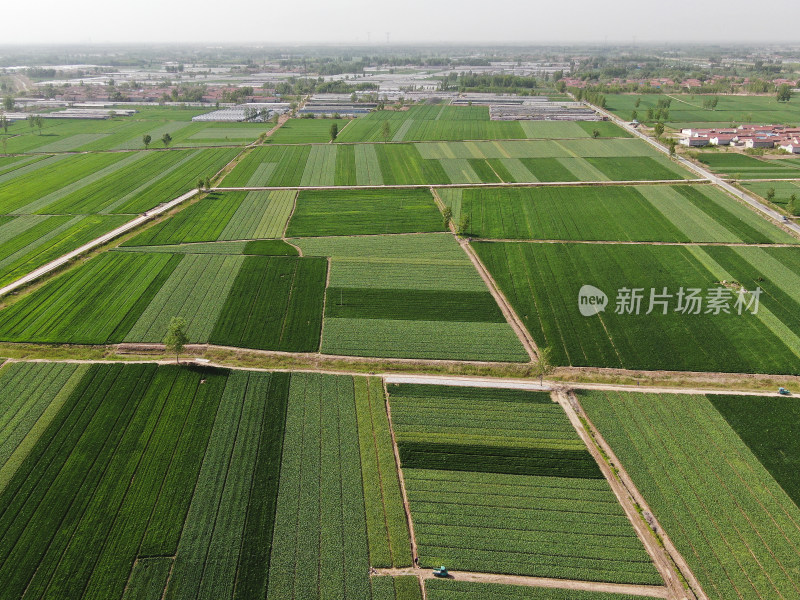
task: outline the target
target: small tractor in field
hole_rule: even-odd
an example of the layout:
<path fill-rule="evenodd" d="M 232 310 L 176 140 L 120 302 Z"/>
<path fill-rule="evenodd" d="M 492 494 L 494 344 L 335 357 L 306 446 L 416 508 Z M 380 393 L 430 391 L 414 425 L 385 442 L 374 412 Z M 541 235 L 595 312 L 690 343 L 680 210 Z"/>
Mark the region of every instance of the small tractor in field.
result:
<path fill-rule="evenodd" d="M 433 574 L 435 577 L 444 578 L 448 578 L 449 574 L 447 569 L 445 566 L 441 566 L 437 569 L 433 569 Z"/>
<path fill-rule="evenodd" d="M 784 395 L 786 396 L 791 395 L 791 392 L 785 388 L 784 387 L 780 387 L 778 391 L 778 392 L 780 395 Z"/>

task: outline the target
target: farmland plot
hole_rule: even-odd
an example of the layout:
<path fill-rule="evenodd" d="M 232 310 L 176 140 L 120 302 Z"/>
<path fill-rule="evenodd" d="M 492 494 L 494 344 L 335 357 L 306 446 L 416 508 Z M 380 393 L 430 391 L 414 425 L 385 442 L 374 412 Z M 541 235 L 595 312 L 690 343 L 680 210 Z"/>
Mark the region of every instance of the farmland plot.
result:
<path fill-rule="evenodd" d="M 298 144 L 325 143 L 330 141 L 330 129 L 332 124 L 337 124 L 339 130 L 343 130 L 351 121 L 345 120 L 311 119 L 298 119 L 289 119 L 268 138 L 268 142 L 274 144 Z"/>
<path fill-rule="evenodd" d="M 359 437 L 352 378 L 311 374 L 293 374 L 290 387 L 283 452 L 267 598 L 271 600 L 312 599 L 370 599 L 369 550 L 361 473 L 359 446 L 353 442 Z"/>
<path fill-rule="evenodd" d="M 442 189 L 437 192 L 453 212 L 453 219 L 457 224 L 465 216 L 469 218 L 469 235 L 483 238 L 518 239 L 698 242 L 771 242 L 796 243 L 797 239 L 765 221 L 753 212 L 710 186 L 642 186 L 632 187 L 610 186 L 606 187 L 583 187 Z"/>
<path fill-rule="evenodd" d="M 225 301 L 210 337 L 210 341 L 215 344 L 263 349 L 300 352 L 313 352 L 318 350 L 328 261 L 320 258 L 270 257 L 251 256 L 244 259 L 238 274 Z"/>
<path fill-rule="evenodd" d="M 553 357 L 560 364 L 650 369 L 778 373 L 796 373 L 800 346 L 797 295 L 800 283 L 795 271 L 800 257 L 794 248 L 735 247 L 537 244 L 482 242 L 474 246 L 538 345 L 553 347 Z M 757 315 L 743 306 L 741 315 L 735 307 L 739 288 L 721 294 L 728 313 L 701 299 L 722 286 L 722 282 L 734 282 L 751 292 L 762 289 Z M 578 310 L 578 292 L 583 285 L 594 285 L 606 293 L 610 302 L 604 312 L 586 318 Z M 635 304 L 623 303 L 623 312 L 618 312 L 618 290 L 637 288 L 642 298 L 637 315 Z M 698 289 L 702 304 L 680 310 L 678 292 Z M 658 296 L 666 288 L 666 304 L 650 304 L 652 288 Z M 743 301 L 753 300 L 749 291 Z"/>
<path fill-rule="evenodd" d="M 0 383 L 4 392 L 0 411 L 0 493 L 4 489 L 19 466 L 52 420 L 58 408 L 86 370 L 84 366 L 59 363 L 16 363 L 9 366 L 0 373 Z"/>
<path fill-rule="evenodd" d="M 6 341 L 81 343 L 105 343 L 111 340 L 121 341 L 124 336 L 178 263 L 167 254 L 107 253 L 55 279 L 36 291 L 0 312 L 0 338 Z"/>
<path fill-rule="evenodd" d="M 163 245 L 210 241 L 216 241 L 234 216 L 245 198 L 245 194 L 241 193 L 226 194 L 212 192 L 197 202 L 189 206 L 175 215 L 145 230 L 140 234 L 128 241 L 123 245 L 132 246 Z"/>
<path fill-rule="evenodd" d="M 14 217 L 0 226 L 0 285 L 7 283 L 72 250 L 124 224 L 129 219 L 123 215 L 105 216 L 66 216 L 23 215 Z"/>
<path fill-rule="evenodd" d="M 442 215 L 437 208 L 429 191 L 422 189 L 406 189 L 402 190 L 367 190 L 361 191 L 341 190 L 319 191 L 301 191 L 298 196 L 297 207 L 287 230 L 287 236 L 291 237 L 429 232 L 444 230 Z"/>
<path fill-rule="evenodd" d="M 693 175 L 678 166 L 640 140 L 632 139 L 593 139 L 451 142 L 423 142 L 419 143 L 304 146 L 278 146 L 257 148 L 247 155 L 224 180 L 224 186 L 280 186 L 285 187 L 325 185 L 439 185 L 452 183 L 497 182 L 499 178 L 508 182 L 565 181 L 693 179 Z M 530 159 L 525 166 L 519 161 Z"/>
<path fill-rule="evenodd" d="M 785 124 L 796 125 L 800 123 L 800 111 L 793 102 L 783 103 L 777 101 L 774 94 L 767 96 L 755 96 L 721 95 L 717 97 L 718 104 L 713 110 L 702 108 L 703 100 L 711 96 L 678 94 L 673 96 L 669 110 L 669 125 L 678 128 L 694 124 L 705 127 L 715 124 L 727 127 L 732 123 L 775 124 Z M 665 97 L 660 94 L 606 94 L 607 109 L 623 119 L 630 119 L 633 109 L 637 111 L 640 121 L 647 121 L 647 112 L 649 108 L 656 108 L 657 103 Z M 638 100 L 639 106 L 634 106 Z"/>
<path fill-rule="evenodd" d="M 739 396 L 709 395 L 708 399 L 793 501 L 800 508 L 800 481 L 798 477 L 798 468 L 800 436 L 798 432 L 798 402 L 796 398 L 780 398 L 757 396 Z"/>
<path fill-rule="evenodd" d="M 711 396 L 667 394 L 646 394 L 586 391 L 578 395 L 582 405 L 610 445 L 703 587 L 704 592 L 712 599 L 790 598 L 798 595 L 800 583 L 800 510 L 714 407 L 718 401 Z"/>
<path fill-rule="evenodd" d="M 190 340 L 200 343 L 208 342 L 212 331 L 245 260 L 243 256 L 227 256 L 204 254 L 194 254 L 185 256 L 148 304 L 124 338 L 125 342 L 140 342 L 161 343 L 172 317 L 183 317 L 187 323 L 185 332 Z"/>
<path fill-rule="evenodd" d="M 272 238 L 281 238 L 293 209 L 297 193 L 291 190 L 280 190 L 278 191 L 260 191 L 248 192 L 236 211 L 218 237 L 219 240 L 234 240 Z"/>
<path fill-rule="evenodd" d="M 393 384 L 389 386 L 391 413 L 422 567 L 445 565 L 457 570 L 658 585 L 662 581 L 598 467 L 560 407 L 546 393 L 515 390 Z"/>
<path fill-rule="evenodd" d="M 252 373 L 152 365 L 96 365 L 85 367 L 55 365 L 59 368 L 84 369 L 79 379 L 0 496 L 3 563 L 0 567 L 6 592 L 14 597 L 127 598 L 138 592 L 166 598 L 245 598 L 263 596 L 266 591 L 289 383 L 289 374 Z"/>
<path fill-rule="evenodd" d="M 512 361 L 527 361 L 528 357 L 510 326 L 505 321 L 477 272 L 450 234 L 421 234 L 413 236 L 389 236 L 310 238 L 291 239 L 307 256 L 331 256 L 331 271 L 322 336 L 322 352 L 332 354 L 413 358 Z"/>

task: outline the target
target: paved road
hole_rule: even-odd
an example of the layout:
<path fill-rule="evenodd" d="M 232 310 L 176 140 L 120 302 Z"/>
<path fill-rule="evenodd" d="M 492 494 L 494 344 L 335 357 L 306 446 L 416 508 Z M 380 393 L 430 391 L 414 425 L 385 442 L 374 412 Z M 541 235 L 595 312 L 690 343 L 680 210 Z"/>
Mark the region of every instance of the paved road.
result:
<path fill-rule="evenodd" d="M 683 166 L 731 194 L 747 203 L 764 215 L 790 229 L 800 235 L 800 225 L 793 222 L 784 222 L 782 214 L 763 204 L 755 197 L 741 191 L 710 171 L 699 166 L 680 156 L 673 157 Z M 590 105 L 600 113 L 606 116 L 622 128 L 648 143 L 659 151 L 669 156 L 668 148 L 627 123 L 613 114 L 601 108 Z"/>
<path fill-rule="evenodd" d="M 93 240 L 86 244 L 33 271 L 0 289 L 0 297 L 9 293 L 59 268 L 75 258 L 87 252 L 108 242 L 171 209 L 196 195 L 199 191 L 195 189 L 173 200 L 148 211 L 106 234 Z"/>

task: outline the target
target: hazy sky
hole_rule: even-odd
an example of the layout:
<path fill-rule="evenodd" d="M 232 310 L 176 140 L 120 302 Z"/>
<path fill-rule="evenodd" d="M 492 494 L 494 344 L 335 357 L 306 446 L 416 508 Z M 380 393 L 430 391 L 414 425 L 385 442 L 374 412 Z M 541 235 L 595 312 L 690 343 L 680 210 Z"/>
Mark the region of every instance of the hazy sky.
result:
<path fill-rule="evenodd" d="M 109 2 L 105 0 L 40 0 L 33 4 L 17 1 L 4 2 L 1 43 L 105 42 L 320 42 L 365 43 L 371 31 L 371 42 L 385 43 L 388 31 L 392 42 L 520 42 L 524 43 L 629 41 L 688 41 L 695 42 L 776 41 L 800 43 L 800 0 L 616 0 L 595 1 L 583 0 L 399 0 L 394 2 L 374 0 L 309 0 L 279 3 L 272 0 L 240 0 L 224 2 L 208 0 L 145 0 Z"/>

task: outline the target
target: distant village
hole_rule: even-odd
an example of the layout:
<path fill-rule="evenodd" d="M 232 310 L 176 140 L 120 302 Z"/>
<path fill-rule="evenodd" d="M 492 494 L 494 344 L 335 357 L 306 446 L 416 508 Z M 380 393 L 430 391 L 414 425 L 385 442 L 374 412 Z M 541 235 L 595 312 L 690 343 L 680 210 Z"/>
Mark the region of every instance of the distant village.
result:
<path fill-rule="evenodd" d="M 679 143 L 689 147 L 720 146 L 737 146 L 749 148 L 781 149 L 793 154 L 800 154 L 800 128 L 778 125 L 755 126 L 751 125 L 742 125 L 734 128 L 686 128 L 681 130 Z"/>

